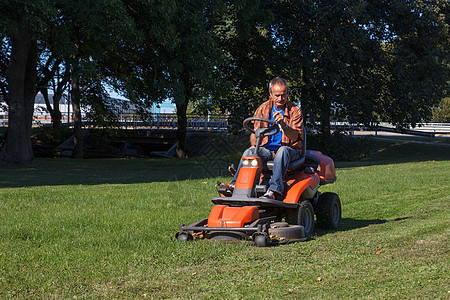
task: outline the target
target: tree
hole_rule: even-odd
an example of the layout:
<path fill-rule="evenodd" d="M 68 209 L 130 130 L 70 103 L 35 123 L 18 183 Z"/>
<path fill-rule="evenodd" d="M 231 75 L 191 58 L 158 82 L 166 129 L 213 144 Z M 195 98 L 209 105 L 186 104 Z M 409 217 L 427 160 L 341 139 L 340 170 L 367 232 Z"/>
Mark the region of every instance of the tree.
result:
<path fill-rule="evenodd" d="M 57 59 L 64 62 L 66 75 L 63 79 L 62 85 L 69 77 L 66 72 L 70 72 L 70 87 L 71 101 L 73 108 L 74 132 L 74 158 L 83 158 L 82 110 L 82 103 L 83 95 L 88 89 L 92 88 L 99 93 L 97 97 L 91 98 L 100 101 L 104 101 L 103 90 L 98 88 L 105 78 L 104 71 L 106 69 L 104 57 L 115 50 L 133 29 L 133 25 L 129 18 L 123 2 L 119 0 L 109 1 L 74 1 L 58 0 L 57 5 L 60 16 L 53 25 L 50 46 L 52 53 Z M 95 105 L 90 107 L 98 107 Z"/>
<path fill-rule="evenodd" d="M 60 58 L 59 59 L 55 57 L 46 41 L 41 41 L 40 54 L 38 62 L 38 69 L 37 90 L 43 95 L 46 105 L 46 107 L 51 116 L 53 127 L 57 128 L 62 125 L 62 114 L 59 107 L 63 94 L 67 90 L 70 77 L 70 71 L 65 67 Z M 50 102 L 49 94 L 48 93 L 49 89 L 53 89 L 53 96 L 52 98 L 53 106 Z"/>
<path fill-rule="evenodd" d="M 36 87 L 38 52 L 37 41 L 39 36 L 44 35 L 45 27 L 56 13 L 50 1 L 42 0 L 30 1 L 12 1 L 0 3 L 0 30 L 7 38 L 11 46 L 11 51 L 8 66 L 6 72 L 6 77 L 8 94 L 5 99 L 9 109 L 9 118 L 6 140 L 0 156 L 1 161 L 7 163 L 29 163 L 34 160 L 34 156 L 31 144 L 31 129 Z"/>
<path fill-rule="evenodd" d="M 368 19 L 366 3 L 359 1 L 282 1 L 273 1 L 276 24 L 272 27 L 279 41 L 277 45 L 279 59 L 276 70 L 276 74 L 283 74 L 290 79 L 291 84 L 298 87 L 304 113 L 310 122 L 320 121 L 322 134 L 330 135 L 331 128 L 330 124 L 332 116 L 338 113 L 352 121 L 370 123 L 374 118 L 375 103 L 380 94 L 376 87 L 380 82 L 380 75 L 373 71 L 382 63 L 382 54 L 379 44 L 371 38 L 369 31 L 365 29 Z"/>
<path fill-rule="evenodd" d="M 273 69 L 276 64 L 276 52 L 274 48 L 275 40 L 272 36 L 270 28 L 274 19 L 273 14 L 262 1 L 242 1 L 239 6 L 227 6 L 227 12 L 218 23 L 215 28 L 215 35 L 228 60 L 228 64 L 223 66 L 223 74 L 232 87 L 227 96 L 217 99 L 216 104 L 221 110 L 230 112 L 229 123 L 233 132 L 242 131 L 242 123 L 245 118 L 253 115 L 255 110 L 263 101 L 267 100 L 268 90 L 268 82 L 274 75 Z"/>
<path fill-rule="evenodd" d="M 391 34 L 383 44 L 387 59 L 386 93 L 381 100 L 383 104 L 381 114 L 384 119 L 401 128 L 409 126 L 415 127 L 419 123 L 431 117 L 431 109 L 439 104 L 439 102 L 445 95 L 450 77 L 448 59 L 449 42 L 448 37 L 448 26 L 445 15 L 449 8 L 446 1 L 383 1 L 384 9 L 387 13 L 385 22 L 388 26 Z"/>
<path fill-rule="evenodd" d="M 126 86 L 126 94 L 133 102 L 148 106 L 154 102 L 160 102 L 167 98 L 172 99 L 176 106 L 178 126 L 177 135 L 177 157 L 186 157 L 186 141 L 187 121 L 186 110 L 190 101 L 198 101 L 202 99 L 219 97 L 229 89 L 223 71 L 224 66 L 228 64 L 226 54 L 218 42 L 216 27 L 224 21 L 231 6 L 235 10 L 245 9 L 243 2 L 250 3 L 250 1 L 237 1 L 232 4 L 226 1 L 209 1 L 195 0 L 189 1 L 173 0 L 156 5 L 151 1 L 144 3 L 137 1 L 129 2 L 128 6 L 140 32 L 140 40 L 133 48 L 126 44 L 127 54 L 125 59 L 134 66 L 126 70 L 127 77 L 117 82 L 116 86 Z"/>
<path fill-rule="evenodd" d="M 5 36 L 0 32 L 0 99 L 7 101 L 8 96 L 7 89 L 6 72 L 8 65 L 10 52 L 10 44 L 8 41 L 7 37 Z"/>
<path fill-rule="evenodd" d="M 448 65 L 446 61 L 448 50 L 448 28 L 444 15 L 449 6 L 443 1 L 358 1 L 354 0 L 324 1 L 264 1 L 264 6 L 271 10 L 275 16 L 271 34 L 277 39 L 276 48 L 278 52 L 272 73 L 289 78 L 291 85 L 300 86 L 302 107 L 310 122 L 320 121 L 322 132 L 327 135 L 331 131 L 330 122 L 333 116 L 353 122 L 369 124 L 376 122 L 381 118 L 387 120 L 400 127 L 414 125 L 430 116 L 430 108 L 443 96 L 448 78 Z"/>

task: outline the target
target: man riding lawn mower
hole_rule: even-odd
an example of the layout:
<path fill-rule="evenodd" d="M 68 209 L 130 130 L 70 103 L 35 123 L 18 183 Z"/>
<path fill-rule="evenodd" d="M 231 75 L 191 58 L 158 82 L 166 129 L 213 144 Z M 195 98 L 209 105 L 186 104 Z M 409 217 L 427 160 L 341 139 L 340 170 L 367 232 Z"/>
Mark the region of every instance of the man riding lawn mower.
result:
<path fill-rule="evenodd" d="M 181 225 L 181 230 L 175 235 L 179 241 L 186 241 L 198 237 L 220 240 L 232 240 L 237 239 L 252 240 L 256 246 L 265 246 L 305 240 L 314 233 L 314 217 L 316 213 L 318 225 L 325 229 L 338 229 L 341 218 L 341 206 L 339 196 L 333 193 L 321 194 L 318 190 L 320 185 L 331 183 L 336 180 L 333 160 L 318 151 L 306 151 L 306 139 L 301 111 L 295 104 L 287 100 L 289 89 L 287 82 L 280 78 L 274 78 L 269 85 L 270 98 L 257 109 L 254 117 L 246 119 L 243 124 L 244 128 L 251 133 L 251 143 L 255 147 L 245 150 L 236 172 L 231 168 L 233 179 L 229 184 L 218 183 L 216 187 L 220 197 L 213 197 L 212 202 L 216 204 L 212 209 L 208 219 L 204 219 L 187 226 Z M 249 126 L 253 121 L 255 126 Z"/>

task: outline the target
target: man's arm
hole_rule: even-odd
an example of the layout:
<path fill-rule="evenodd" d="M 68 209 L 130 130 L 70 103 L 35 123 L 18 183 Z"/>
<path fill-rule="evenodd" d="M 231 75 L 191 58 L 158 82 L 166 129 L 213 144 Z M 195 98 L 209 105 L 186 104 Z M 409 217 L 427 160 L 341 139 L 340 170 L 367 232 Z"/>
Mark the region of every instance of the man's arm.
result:
<path fill-rule="evenodd" d="M 274 115 L 274 119 L 281 127 L 284 133 L 289 139 L 293 141 L 297 141 L 300 133 L 296 130 L 288 126 L 287 125 L 284 121 L 283 116 L 280 112 L 276 112 Z"/>

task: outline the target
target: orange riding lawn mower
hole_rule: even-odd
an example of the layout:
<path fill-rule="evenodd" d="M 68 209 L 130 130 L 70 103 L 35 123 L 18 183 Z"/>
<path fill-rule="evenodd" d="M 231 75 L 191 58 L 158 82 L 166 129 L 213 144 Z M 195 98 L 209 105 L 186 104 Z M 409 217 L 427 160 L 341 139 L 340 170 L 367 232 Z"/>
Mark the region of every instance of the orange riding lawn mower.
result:
<path fill-rule="evenodd" d="M 317 219 L 317 226 L 323 229 L 334 230 L 339 228 L 341 220 L 341 203 L 338 195 L 330 192 L 322 193 L 318 191 L 319 187 L 336 181 L 334 163 L 332 159 L 318 151 L 306 150 L 306 133 L 303 142 L 303 152 L 300 158 L 290 163 L 285 179 L 285 191 L 282 200 L 275 200 L 260 198 L 267 190 L 273 167 L 273 161 L 263 162 L 257 153 L 263 138 L 277 133 L 281 130 L 277 123 L 268 119 L 254 117 L 245 119 L 243 124 L 244 128 L 255 135 L 256 143 L 253 154 L 242 158 L 243 163 L 238 175 L 234 189 L 221 188 L 220 182 L 215 186 L 220 196 L 211 198 L 214 205 L 208 218 L 200 220 L 188 226 L 182 225 L 176 235 L 177 241 L 189 241 L 200 238 L 223 241 L 242 240 L 253 241 L 255 246 L 263 247 L 307 240 L 314 232 L 314 215 Z M 248 125 L 253 121 L 267 122 L 269 127 L 254 129 Z M 235 170 L 231 168 L 232 176 Z"/>

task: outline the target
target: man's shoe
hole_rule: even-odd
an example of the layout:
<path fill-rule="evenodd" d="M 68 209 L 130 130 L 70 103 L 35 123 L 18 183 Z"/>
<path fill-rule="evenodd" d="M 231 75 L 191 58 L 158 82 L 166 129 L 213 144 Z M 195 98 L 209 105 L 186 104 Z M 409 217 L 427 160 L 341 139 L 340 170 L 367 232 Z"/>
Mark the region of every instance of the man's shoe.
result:
<path fill-rule="evenodd" d="M 264 195 L 259 198 L 273 200 L 277 200 L 277 195 L 276 195 L 277 193 L 271 190 L 268 190 Z"/>

